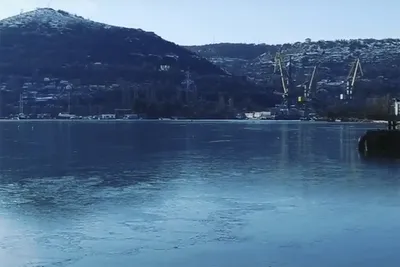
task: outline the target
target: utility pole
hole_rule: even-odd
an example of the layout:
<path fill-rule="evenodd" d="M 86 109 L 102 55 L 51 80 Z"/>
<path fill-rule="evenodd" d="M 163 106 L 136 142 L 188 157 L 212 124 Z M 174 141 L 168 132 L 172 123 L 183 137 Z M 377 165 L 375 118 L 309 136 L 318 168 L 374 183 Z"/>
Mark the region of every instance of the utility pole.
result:
<path fill-rule="evenodd" d="M 190 75 L 189 71 L 186 72 L 185 87 L 185 99 L 186 103 L 189 103 L 189 98 L 190 82 Z"/>
<path fill-rule="evenodd" d="M 185 89 L 185 97 L 186 103 L 188 103 L 192 100 L 196 100 L 195 99 L 197 96 L 196 86 L 191 78 L 191 75 L 189 69 L 185 74 L 185 79 L 184 83 Z"/>
<path fill-rule="evenodd" d="M 23 94 L 21 91 L 19 98 L 19 114 L 20 114 L 22 115 L 24 111 L 23 102 Z"/>
<path fill-rule="evenodd" d="M 70 84 L 66 86 L 66 90 L 68 91 L 68 105 L 67 110 L 68 114 L 71 114 L 71 98 L 72 84 L 71 86 Z"/>
<path fill-rule="evenodd" d="M 71 92 L 68 92 L 68 114 L 72 113 L 71 112 Z"/>

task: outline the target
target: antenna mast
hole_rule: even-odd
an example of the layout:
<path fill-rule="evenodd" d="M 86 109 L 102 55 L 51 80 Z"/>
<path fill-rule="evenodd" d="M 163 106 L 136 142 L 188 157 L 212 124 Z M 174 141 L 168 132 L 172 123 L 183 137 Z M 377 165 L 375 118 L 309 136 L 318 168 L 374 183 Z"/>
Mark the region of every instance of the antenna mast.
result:
<path fill-rule="evenodd" d="M 24 109 L 23 104 L 23 94 L 21 91 L 19 101 L 19 113 L 22 114 L 23 114 L 23 110 L 24 112 L 23 107 Z"/>
<path fill-rule="evenodd" d="M 70 114 L 71 110 L 71 92 L 68 92 L 68 114 Z"/>
<path fill-rule="evenodd" d="M 190 72 L 188 71 L 186 71 L 185 87 L 186 101 L 188 104 L 189 100 L 189 94 L 191 81 L 190 78 Z"/>
<path fill-rule="evenodd" d="M 68 90 L 68 109 L 67 111 L 69 115 L 71 111 L 71 97 L 72 85 L 70 84 L 68 85 L 67 85 L 65 89 Z"/>

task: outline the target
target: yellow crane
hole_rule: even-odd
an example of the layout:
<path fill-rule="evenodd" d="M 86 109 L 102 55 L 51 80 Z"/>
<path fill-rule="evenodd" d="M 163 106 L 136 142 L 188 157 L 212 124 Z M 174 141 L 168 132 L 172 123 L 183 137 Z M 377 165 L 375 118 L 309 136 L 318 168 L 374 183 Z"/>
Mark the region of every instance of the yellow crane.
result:
<path fill-rule="evenodd" d="M 306 97 L 308 98 L 306 99 L 313 98 L 314 98 L 316 93 L 316 82 L 315 80 L 317 69 L 318 68 L 320 63 L 318 63 L 314 66 L 313 70 L 309 85 Z"/>
<path fill-rule="evenodd" d="M 346 93 L 346 98 L 351 99 L 352 99 L 353 95 L 354 86 L 357 78 L 360 77 L 362 77 L 364 74 L 362 68 L 361 63 L 359 58 L 357 58 L 352 65 L 349 74 L 347 78 Z"/>
<path fill-rule="evenodd" d="M 299 97 L 298 100 L 300 102 L 304 102 L 302 101 L 308 102 L 315 98 L 316 92 L 316 76 L 319 65 L 320 66 L 322 57 L 325 53 L 325 51 L 321 51 L 323 52 L 319 55 L 320 58 L 315 65 L 311 74 L 310 80 L 307 87 L 307 84 L 305 84 L 304 89 L 304 93 L 303 97 Z"/>
<path fill-rule="evenodd" d="M 316 89 L 316 82 L 315 82 L 317 70 L 320 64 L 319 62 L 314 66 L 309 83 L 304 85 L 304 95 L 298 97 L 298 102 L 308 102 L 315 97 Z"/>
<path fill-rule="evenodd" d="M 299 96 L 298 99 L 298 103 L 302 103 L 304 106 L 304 116 L 305 118 L 309 118 L 309 114 L 312 109 L 314 101 L 315 101 L 316 93 L 316 76 L 317 70 L 320 64 L 320 62 L 318 62 L 314 67 L 312 72 L 311 74 L 310 81 L 304 85 L 304 91 L 303 96 Z"/>
<path fill-rule="evenodd" d="M 289 88 L 290 80 L 289 82 L 290 77 L 286 77 L 289 76 L 289 75 L 285 73 L 283 66 L 283 60 L 281 52 L 278 52 L 275 57 L 275 62 L 274 71 L 275 73 L 278 69 L 280 75 L 282 87 L 283 89 L 283 95 L 282 95 L 284 103 L 288 108 L 290 105 L 288 98 L 289 94 Z"/>

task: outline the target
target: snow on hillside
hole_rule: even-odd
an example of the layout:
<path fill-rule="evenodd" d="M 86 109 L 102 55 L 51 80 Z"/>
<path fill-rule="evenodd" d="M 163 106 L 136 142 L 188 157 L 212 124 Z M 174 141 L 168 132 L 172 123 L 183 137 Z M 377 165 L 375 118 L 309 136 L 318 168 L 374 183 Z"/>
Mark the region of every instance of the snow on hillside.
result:
<path fill-rule="evenodd" d="M 268 76 L 272 75 L 274 70 L 274 59 L 276 51 L 283 47 L 282 53 L 286 62 L 290 54 L 294 66 L 309 76 L 313 68 L 317 62 L 321 63 L 321 68 L 325 69 L 325 73 L 332 79 L 336 79 L 340 80 L 345 79 L 355 59 L 359 58 L 364 68 L 366 66 L 366 75 L 370 78 L 375 78 L 374 76 L 392 77 L 400 73 L 400 39 L 385 39 L 381 40 L 369 39 L 323 41 L 288 44 L 281 46 L 258 45 L 246 44 L 219 44 L 191 47 L 187 47 L 191 50 L 206 58 L 215 64 L 235 74 L 244 75 L 254 79 L 258 82 L 264 82 Z M 257 51 L 261 51 L 258 56 L 252 58 L 248 55 L 254 55 Z"/>
<path fill-rule="evenodd" d="M 37 23 L 50 26 L 51 28 L 60 29 L 64 29 L 67 25 L 76 24 L 81 24 L 83 23 L 95 27 L 99 27 L 110 28 L 111 26 L 101 23 L 92 21 L 76 15 L 71 14 L 67 12 L 59 10 L 58 11 L 50 8 L 38 8 L 38 9 L 7 18 L 0 21 L 0 26 L 7 27 L 22 27 L 28 25 L 32 23 Z"/>

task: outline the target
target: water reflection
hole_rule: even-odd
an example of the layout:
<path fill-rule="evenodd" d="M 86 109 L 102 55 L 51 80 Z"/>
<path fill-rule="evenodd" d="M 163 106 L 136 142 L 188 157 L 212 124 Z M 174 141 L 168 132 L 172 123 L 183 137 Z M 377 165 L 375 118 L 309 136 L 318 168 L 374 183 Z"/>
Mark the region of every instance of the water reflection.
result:
<path fill-rule="evenodd" d="M 280 141 L 281 155 L 280 160 L 281 164 L 280 167 L 282 168 L 286 167 L 284 166 L 288 160 L 288 152 L 289 146 L 288 141 L 288 137 L 290 133 L 288 131 L 288 124 L 281 124 L 280 130 Z"/>
<path fill-rule="evenodd" d="M 0 123 L 0 229 L 0 265 L 43 266 L 108 266 L 130 262 L 145 266 L 156 266 L 164 262 L 166 266 L 182 266 L 190 258 L 200 266 L 207 266 L 212 261 L 220 266 L 231 266 L 236 263 L 296 266 L 311 266 L 305 255 L 324 255 L 315 259 L 319 266 L 328 266 L 323 261 L 340 265 L 332 250 L 336 248 L 346 255 L 347 262 L 353 262 L 363 245 L 373 242 L 378 249 L 389 245 L 387 234 L 400 232 L 395 211 L 400 205 L 397 195 L 400 188 L 398 164 L 383 162 L 367 163 L 358 158 L 355 142 L 366 126 L 354 126 L 347 124 L 260 122 L 160 122 L 88 123 L 82 122 L 30 123 Z M 232 253 L 238 256 L 237 261 L 228 263 Z M 352 240 L 364 240 L 357 247 Z M 345 251 L 353 251 L 355 255 L 348 255 Z"/>
<path fill-rule="evenodd" d="M 2 148 L 1 165 L 2 182 L 20 185 L 30 202 L 40 206 L 61 201 L 79 199 L 85 204 L 79 192 L 83 190 L 82 195 L 109 187 L 130 187 L 140 182 L 151 183 L 165 182 L 178 177 L 186 177 L 211 176 L 227 172 L 238 175 L 248 171 L 253 174 L 279 172 L 286 177 L 290 172 L 296 178 L 300 171 L 309 176 L 333 175 L 344 164 L 348 165 L 348 171 L 353 178 L 360 178 L 363 173 L 360 169 L 362 162 L 358 158 L 354 143 L 358 133 L 354 127 L 343 125 L 284 123 L 254 124 L 229 124 L 179 123 L 171 124 L 139 123 L 121 124 L 115 123 L 103 124 L 64 122 L 55 123 L 5 123 L 1 129 L 0 144 Z M 324 169 L 318 167 L 317 163 L 325 165 Z M 294 179 L 290 176 L 284 179 Z"/>

